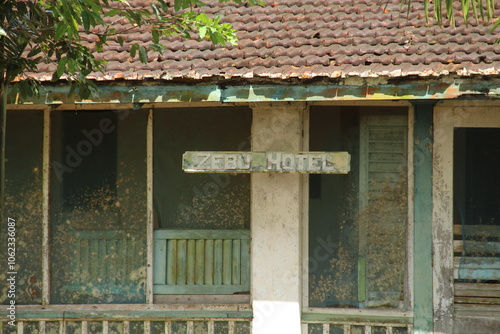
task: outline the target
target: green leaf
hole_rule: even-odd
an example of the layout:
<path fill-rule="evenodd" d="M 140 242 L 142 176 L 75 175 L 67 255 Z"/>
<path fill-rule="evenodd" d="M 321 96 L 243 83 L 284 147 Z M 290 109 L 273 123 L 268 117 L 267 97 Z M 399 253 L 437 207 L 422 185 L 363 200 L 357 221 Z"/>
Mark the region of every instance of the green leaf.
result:
<path fill-rule="evenodd" d="M 200 39 L 202 39 L 206 36 L 207 30 L 207 26 L 201 26 L 199 29 L 199 35 Z"/>
<path fill-rule="evenodd" d="M 118 44 L 123 47 L 124 43 L 124 40 L 122 36 L 118 36 L 117 39 Z"/>
<path fill-rule="evenodd" d="M 55 38 L 54 36 L 55 41 L 57 41 L 61 39 L 67 32 L 67 27 L 65 23 L 60 21 L 56 27 L 55 32 Z"/>
<path fill-rule="evenodd" d="M 105 13 L 106 18 L 107 17 L 110 17 L 120 15 L 121 11 L 120 10 L 115 8 L 116 9 L 112 9 Z"/>
<path fill-rule="evenodd" d="M 41 47 L 37 46 L 37 47 L 32 48 L 28 54 L 27 57 L 29 58 L 33 57 L 38 54 L 42 51 Z"/>
<path fill-rule="evenodd" d="M 133 44 L 130 49 L 130 54 L 132 58 L 134 58 L 138 49 L 139 49 L 139 44 L 135 43 L 137 44 Z"/>
<path fill-rule="evenodd" d="M 494 31 L 500 24 L 500 19 L 498 19 L 498 20 L 494 22 L 490 30 L 490 33 Z M 500 41 L 500 37 L 496 42 L 499 43 Z"/>
<path fill-rule="evenodd" d="M 53 77 L 56 80 L 60 78 L 66 71 L 66 65 L 68 58 L 65 57 L 61 59 L 58 64 L 57 67 L 55 74 Z"/>
<path fill-rule="evenodd" d="M 82 15 L 83 26 L 85 31 L 88 32 L 90 29 L 90 18 L 91 20 L 89 13 L 87 11 L 83 11 L 81 15 Z"/>
<path fill-rule="evenodd" d="M 153 43 L 158 44 L 159 42 L 160 34 L 158 30 L 154 29 L 151 31 L 152 35 L 152 39 Z"/>
<path fill-rule="evenodd" d="M 147 63 L 148 61 L 147 51 L 145 47 L 141 45 L 139 47 L 139 57 L 141 62 L 143 63 Z"/>

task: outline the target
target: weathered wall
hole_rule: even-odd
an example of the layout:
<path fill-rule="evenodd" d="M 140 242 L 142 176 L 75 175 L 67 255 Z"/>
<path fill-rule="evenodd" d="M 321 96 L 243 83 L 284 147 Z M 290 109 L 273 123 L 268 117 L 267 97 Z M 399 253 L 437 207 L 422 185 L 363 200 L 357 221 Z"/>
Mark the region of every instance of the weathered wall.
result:
<path fill-rule="evenodd" d="M 302 197 L 301 184 L 301 176 L 297 174 L 252 174 L 252 215 L 251 221 L 252 251 L 252 272 L 251 281 L 252 305 L 254 313 L 253 330 L 254 334 L 300 333 L 301 274 L 301 235 L 300 230 Z M 302 147 L 302 119 L 304 104 L 254 104 L 253 108 L 252 151 L 300 151 Z"/>
<path fill-rule="evenodd" d="M 43 138 L 43 111 L 28 111 L 14 110 L 7 113 L 6 152 L 6 181 L 5 216 L 1 224 L 1 241 L 0 251 L 2 255 L 8 254 L 6 233 L 8 217 L 15 220 L 15 256 L 16 260 L 15 271 L 7 268 L 7 256 L 3 256 L 0 265 L 0 303 L 10 302 L 7 298 L 7 272 L 17 272 L 15 299 L 17 304 L 40 304 L 42 295 L 42 252 L 40 251 L 42 243 L 42 146 Z"/>

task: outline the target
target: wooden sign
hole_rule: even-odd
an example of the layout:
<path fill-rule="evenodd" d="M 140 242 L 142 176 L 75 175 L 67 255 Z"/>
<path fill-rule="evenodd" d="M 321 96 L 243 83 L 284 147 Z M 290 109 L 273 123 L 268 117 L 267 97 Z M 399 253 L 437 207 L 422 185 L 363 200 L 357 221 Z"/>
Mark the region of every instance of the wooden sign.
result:
<path fill-rule="evenodd" d="M 302 173 L 325 174 L 347 174 L 350 170 L 350 155 L 346 152 L 302 152 L 298 153 L 282 152 L 211 152 L 189 151 L 184 153 L 183 158 L 183 168 L 184 172 L 203 173 L 254 173 L 258 172 L 265 173 Z"/>

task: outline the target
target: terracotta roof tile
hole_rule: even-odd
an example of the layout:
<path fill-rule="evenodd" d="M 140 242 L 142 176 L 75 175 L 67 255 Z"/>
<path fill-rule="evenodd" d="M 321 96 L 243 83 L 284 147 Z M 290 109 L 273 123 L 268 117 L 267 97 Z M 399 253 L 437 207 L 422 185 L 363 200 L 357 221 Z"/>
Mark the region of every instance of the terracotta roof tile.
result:
<path fill-rule="evenodd" d="M 111 40 L 105 52 L 95 55 L 108 61 L 105 74 L 99 73 L 92 74 L 98 80 L 115 80 L 122 79 L 135 80 L 147 78 L 172 80 L 187 78 L 199 80 L 210 77 L 219 78 L 293 78 L 369 76 L 401 76 L 410 75 L 433 76 L 455 73 L 462 75 L 478 74 L 491 75 L 500 72 L 500 45 L 495 43 L 496 36 L 488 32 L 489 28 L 471 20 L 466 27 L 462 18 L 457 16 L 455 28 L 446 23 L 444 27 L 428 25 L 423 14 L 423 6 L 420 0 L 413 1 L 409 17 L 406 16 L 406 8 L 400 8 L 400 0 L 390 0 L 382 6 L 380 0 L 269 0 L 262 6 L 253 7 L 209 0 L 207 6 L 199 9 L 209 14 L 221 16 L 223 22 L 230 22 L 236 30 L 239 40 L 236 46 L 213 46 L 209 41 L 183 40 L 178 36 L 166 40 L 168 49 L 160 54 L 150 53 L 148 65 L 140 63 L 137 56 L 132 60 L 128 51 L 131 45 L 136 43 L 147 45 L 151 40 L 151 36 L 139 28 L 131 29 L 122 17 L 106 18 L 106 22 L 112 22 L 126 44 L 121 46 Z M 54 67 L 41 63 L 37 76 L 49 81 Z M 84 40 L 85 45 L 92 47 L 97 38 L 90 33 Z M 133 6 L 148 6 L 150 0 L 129 0 Z"/>

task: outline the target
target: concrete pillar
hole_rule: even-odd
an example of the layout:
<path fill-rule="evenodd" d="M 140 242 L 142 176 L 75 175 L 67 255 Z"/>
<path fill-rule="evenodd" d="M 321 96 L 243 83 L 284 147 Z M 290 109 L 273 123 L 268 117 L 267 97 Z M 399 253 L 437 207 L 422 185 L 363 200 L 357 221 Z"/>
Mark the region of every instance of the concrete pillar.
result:
<path fill-rule="evenodd" d="M 276 174 L 252 173 L 251 224 L 252 245 L 251 249 L 252 269 L 251 284 L 252 304 L 254 315 L 252 326 L 252 334 L 274 334 L 278 333 L 299 334 L 301 330 L 300 312 L 301 308 L 301 235 L 300 231 L 302 194 L 302 176 L 298 174 Z M 302 151 L 302 124 L 305 104 L 301 103 L 257 103 L 253 106 L 252 151 L 284 151 L 295 152 Z"/>

